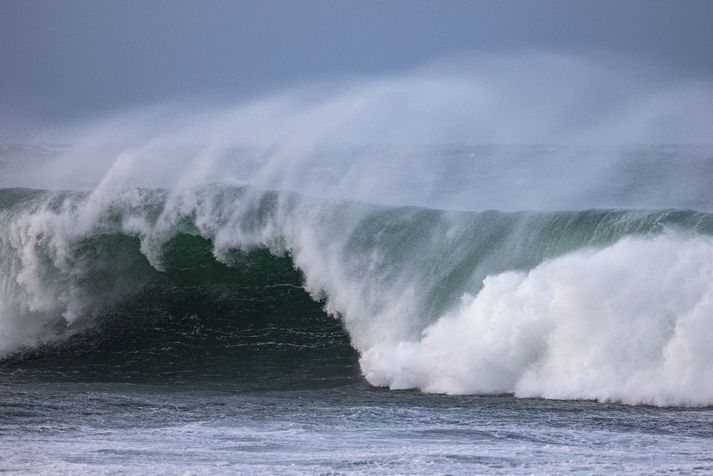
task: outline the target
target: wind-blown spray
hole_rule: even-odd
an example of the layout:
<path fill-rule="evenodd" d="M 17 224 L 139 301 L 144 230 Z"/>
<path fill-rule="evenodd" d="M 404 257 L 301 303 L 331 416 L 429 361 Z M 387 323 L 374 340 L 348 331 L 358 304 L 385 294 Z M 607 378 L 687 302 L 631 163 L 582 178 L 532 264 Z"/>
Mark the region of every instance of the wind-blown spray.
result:
<path fill-rule="evenodd" d="M 178 236 L 197 236 L 209 241 L 214 259 L 230 266 L 250 266 L 233 256 L 259 248 L 289 259 L 302 274 L 304 288 L 344 325 L 366 378 L 371 384 L 444 393 L 510 393 L 551 398 L 587 398 L 662 405 L 713 404 L 713 355 L 706 345 L 713 330 L 713 223 L 710 185 L 713 155 L 706 145 L 713 120 L 713 96 L 705 83 L 672 78 L 652 86 L 643 71 L 616 70 L 608 63 L 541 54 L 530 55 L 435 65 L 403 75 L 303 88 L 233 107 L 203 107 L 199 112 L 183 106 L 149 108 L 62 133 L 71 146 L 54 149 L 25 148 L 16 153 L 36 158 L 23 167 L 16 158 L 5 162 L 1 185 L 51 189 L 55 191 L 8 189 L 0 191 L 0 350 L 5 356 L 43 345 L 56 345 L 91 328 L 167 270 L 166 251 Z M 481 146 L 451 145 L 465 143 L 502 144 Z M 49 141 L 60 132 L 38 136 Z"/>

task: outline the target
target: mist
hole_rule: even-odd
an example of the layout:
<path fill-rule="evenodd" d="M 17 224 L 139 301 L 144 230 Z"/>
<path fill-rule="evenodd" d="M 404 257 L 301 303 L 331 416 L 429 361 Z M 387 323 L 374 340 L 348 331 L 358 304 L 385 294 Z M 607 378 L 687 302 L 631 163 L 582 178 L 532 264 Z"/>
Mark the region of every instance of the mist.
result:
<path fill-rule="evenodd" d="M 34 131 L 30 143 L 65 144 L 47 158 L 26 160 L 24 166 L 16 161 L 0 181 L 0 185 L 49 189 L 100 190 L 139 187 L 185 188 L 216 182 L 251 186 L 264 190 L 286 190 L 319 197 L 359 200 L 388 205 L 415 205 L 465 209 L 551 209 L 671 206 L 709 208 L 708 180 L 700 168 L 713 157 L 713 83 L 701 78 L 672 76 L 656 65 L 618 56 L 571 56 L 541 51 L 528 51 L 517 54 L 455 57 L 390 74 L 307 83 L 237 103 L 219 98 L 192 98 L 133 108 L 71 124 Z M 640 181 L 642 166 L 653 180 Z"/>

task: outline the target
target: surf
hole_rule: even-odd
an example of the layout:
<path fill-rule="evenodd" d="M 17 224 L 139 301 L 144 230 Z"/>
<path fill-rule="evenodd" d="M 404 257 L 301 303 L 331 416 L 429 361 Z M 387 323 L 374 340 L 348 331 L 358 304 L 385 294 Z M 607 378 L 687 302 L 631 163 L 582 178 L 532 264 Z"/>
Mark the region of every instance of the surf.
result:
<path fill-rule="evenodd" d="M 268 362 L 283 342 L 293 349 L 320 348 L 321 335 L 335 346 L 317 353 L 322 366 L 333 352 L 349 380 L 356 367 L 368 384 L 448 394 L 510 393 L 522 397 L 566 398 L 662 405 L 711 405 L 712 358 L 704 343 L 710 332 L 712 164 L 709 127 L 713 102 L 709 81 L 614 57 L 579 57 L 531 51 L 504 55 L 442 60 L 394 74 L 302 84 L 238 101 L 222 98 L 153 104 L 39 130 L 25 144 L 0 146 L 0 352 L 9 363 L 34 356 L 45 365 L 90 348 L 113 349 L 104 369 L 136 368 L 136 374 L 161 372 L 150 363 L 159 354 L 175 376 L 202 360 L 238 379 L 246 370 L 226 349 L 248 348 Z M 268 378 L 279 370 L 269 366 L 261 373 Z M 202 359 L 220 348 L 221 359 Z M 263 337 L 249 340 L 257 324 Z M 223 345 L 208 344 L 223 335 Z"/>
<path fill-rule="evenodd" d="M 387 207 L 352 201 L 319 199 L 287 192 L 264 192 L 248 187 L 214 184 L 187 189 L 131 189 L 88 193 L 13 189 L 0 191 L 2 323 L 0 347 L 6 359 L 44 349 L 80 348 L 106 328 L 142 329 L 158 315 L 223 315 L 217 328 L 237 336 L 250 325 L 239 318 L 247 303 L 263 300 L 262 314 L 279 308 L 280 329 L 251 348 L 268 356 L 297 333 L 308 336 L 305 346 L 333 353 L 348 376 L 356 360 L 368 383 L 397 389 L 410 388 L 439 393 L 511 393 L 526 397 L 579 398 L 663 405 L 709 405 L 712 401 L 710 354 L 704 337 L 709 333 L 713 274 L 713 214 L 690 210 L 593 210 L 550 212 L 468 212 L 409 207 Z M 184 369 L 191 363 L 191 326 L 157 320 L 166 331 L 126 332 L 148 356 L 159 348 L 179 347 Z M 201 305 L 189 311 L 174 302 L 191 302 L 180 295 L 193 296 Z M 214 304 L 224 312 L 200 311 Z"/>

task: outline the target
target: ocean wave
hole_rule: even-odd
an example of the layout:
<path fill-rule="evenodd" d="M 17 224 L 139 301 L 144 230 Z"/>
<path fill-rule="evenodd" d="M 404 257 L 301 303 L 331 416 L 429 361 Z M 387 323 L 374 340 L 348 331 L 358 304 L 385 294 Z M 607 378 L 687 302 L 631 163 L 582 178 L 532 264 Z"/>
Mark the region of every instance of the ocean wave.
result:
<path fill-rule="evenodd" d="M 704 343 L 710 340 L 713 272 L 713 214 L 686 210 L 596 210 L 549 212 L 460 212 L 411 207 L 386 207 L 215 184 L 191 188 L 100 190 L 90 193 L 8 189 L 0 191 L 0 351 L 7 358 L 43 348 L 82 347 L 82 337 L 102 328 L 129 329 L 138 322 L 149 322 L 184 296 L 202 296 L 192 311 L 167 314 L 201 315 L 201 306 L 221 303 L 211 315 L 240 314 L 259 294 L 286 318 L 280 332 L 258 339 L 253 351 L 268 354 L 299 332 L 314 336 L 300 344 L 310 348 L 325 340 L 337 343 L 324 352 L 342 352 L 338 328 L 343 326 L 360 357 L 361 373 L 374 385 L 447 393 L 509 393 L 550 398 L 583 398 L 664 405 L 704 405 L 713 403 L 712 355 Z M 137 349 L 171 349 L 170 342 L 191 343 L 188 320 L 171 330 L 170 319 L 158 320 L 149 332 L 134 332 L 126 342 L 144 339 Z M 249 327 L 237 317 L 208 330 L 208 334 Z M 187 361 L 194 349 L 178 343 Z M 230 345 L 238 345 L 245 336 L 237 331 Z M 332 329 L 329 337 L 320 336 L 319 329 Z M 299 330 L 308 314 L 310 324 Z M 318 304 L 305 304 L 307 295 Z"/>

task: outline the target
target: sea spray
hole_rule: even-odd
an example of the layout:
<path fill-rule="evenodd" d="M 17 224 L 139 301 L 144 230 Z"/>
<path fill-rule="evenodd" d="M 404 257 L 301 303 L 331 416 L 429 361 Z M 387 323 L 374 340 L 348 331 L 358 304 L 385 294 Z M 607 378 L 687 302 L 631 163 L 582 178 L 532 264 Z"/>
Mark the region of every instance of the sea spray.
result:
<path fill-rule="evenodd" d="M 63 352 L 63 345 L 131 314 L 130 323 L 166 314 L 174 295 L 212 296 L 235 283 L 229 269 L 259 270 L 245 275 L 276 302 L 280 295 L 265 290 L 298 282 L 307 293 L 345 328 L 369 383 L 447 393 L 511 392 L 517 395 L 647 402 L 664 405 L 712 403 L 708 382 L 712 359 L 699 340 L 707 331 L 713 203 L 711 131 L 713 104 L 710 83 L 618 57 L 583 58 L 534 51 L 437 62 L 392 75 L 308 84 L 245 101 L 181 102 L 144 107 L 36 133 L 32 142 L 66 145 L 0 147 L 0 348 L 5 357 L 50 348 Z M 244 308 L 254 290 L 235 286 L 221 300 Z M 285 260 L 300 273 L 284 283 L 275 276 Z M 185 243 L 186 262 L 175 268 L 175 243 Z M 181 287 L 191 275 L 192 289 Z M 136 302 L 131 313 L 119 311 Z"/>
<path fill-rule="evenodd" d="M 66 144 L 65 148 L 53 148 L 54 153 L 31 151 L 0 170 L 0 186 L 68 190 L 113 190 L 136 187 L 176 189 L 221 182 L 267 190 L 289 191 L 326 199 L 350 199 L 393 206 L 410 205 L 447 209 L 519 211 L 601 208 L 712 208 L 709 182 L 713 89 L 709 80 L 682 76 L 625 58 L 604 56 L 588 58 L 532 51 L 505 55 L 443 60 L 394 74 L 300 85 L 248 100 L 180 101 L 149 105 L 80 123 L 70 123 L 36 133 L 32 142 Z"/>

